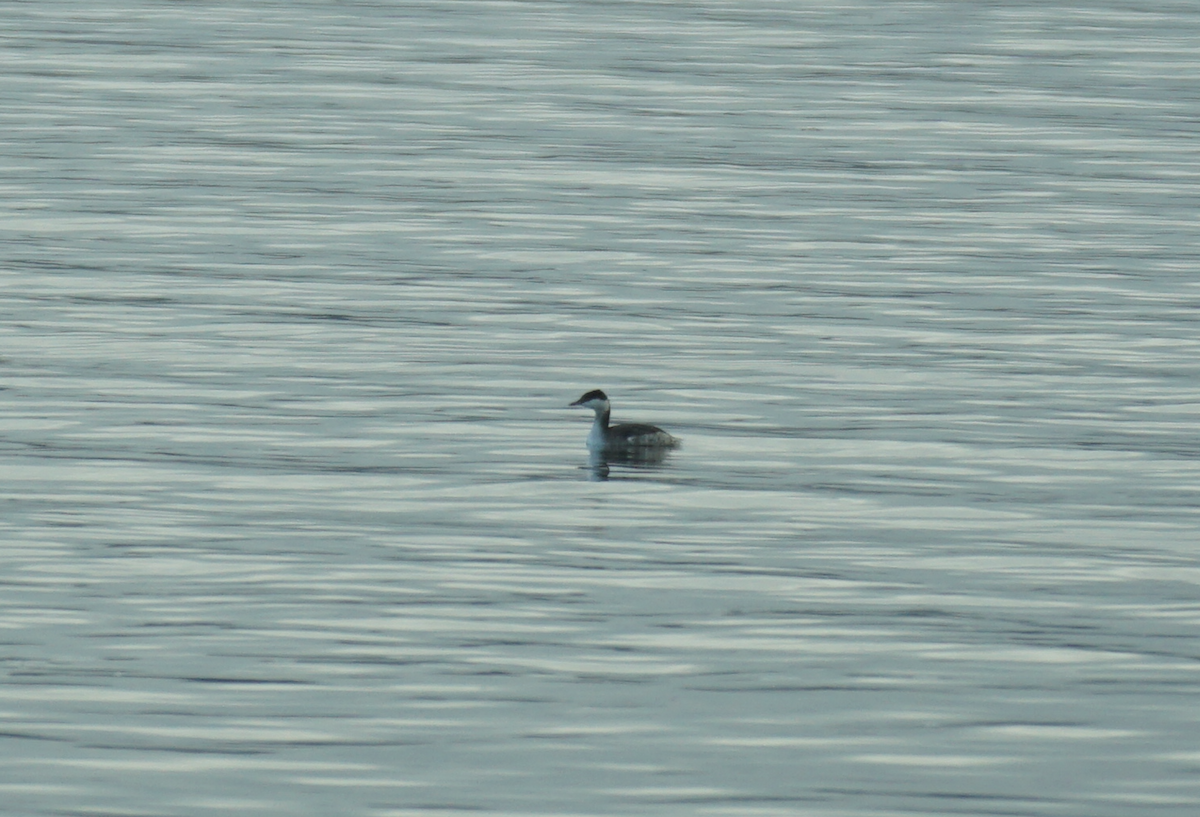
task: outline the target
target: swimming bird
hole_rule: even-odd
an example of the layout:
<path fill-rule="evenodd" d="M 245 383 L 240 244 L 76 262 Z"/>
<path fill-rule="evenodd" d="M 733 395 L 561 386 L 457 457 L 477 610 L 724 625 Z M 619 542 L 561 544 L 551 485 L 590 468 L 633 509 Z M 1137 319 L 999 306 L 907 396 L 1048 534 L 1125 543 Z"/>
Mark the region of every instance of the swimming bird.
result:
<path fill-rule="evenodd" d="M 680 444 L 679 440 L 657 426 L 635 423 L 624 423 L 610 426 L 611 406 L 607 396 L 602 390 L 591 390 L 569 405 L 590 408 L 595 412 L 595 422 L 587 438 L 587 447 L 593 451 L 637 451 L 674 448 Z"/>

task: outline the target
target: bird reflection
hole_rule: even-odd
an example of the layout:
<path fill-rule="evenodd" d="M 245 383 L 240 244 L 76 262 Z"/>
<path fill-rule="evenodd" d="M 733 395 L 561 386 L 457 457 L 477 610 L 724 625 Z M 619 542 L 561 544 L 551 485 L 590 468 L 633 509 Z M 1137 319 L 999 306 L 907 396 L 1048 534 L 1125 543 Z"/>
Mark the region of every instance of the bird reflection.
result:
<path fill-rule="evenodd" d="M 610 478 L 610 465 L 620 465 L 638 469 L 656 470 L 664 465 L 672 450 L 667 448 L 635 448 L 612 450 L 602 449 L 590 450 L 587 468 L 589 481 L 603 481 Z"/>

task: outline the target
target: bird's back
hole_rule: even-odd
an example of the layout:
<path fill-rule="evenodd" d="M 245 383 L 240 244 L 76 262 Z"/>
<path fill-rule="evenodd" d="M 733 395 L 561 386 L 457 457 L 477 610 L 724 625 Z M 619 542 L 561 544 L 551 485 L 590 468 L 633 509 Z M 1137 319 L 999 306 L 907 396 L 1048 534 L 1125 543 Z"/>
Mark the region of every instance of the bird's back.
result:
<path fill-rule="evenodd" d="M 626 448 L 659 447 L 665 448 L 674 447 L 679 443 L 678 439 L 656 426 L 637 423 L 623 423 L 611 427 L 607 430 L 606 439 L 607 447 Z"/>

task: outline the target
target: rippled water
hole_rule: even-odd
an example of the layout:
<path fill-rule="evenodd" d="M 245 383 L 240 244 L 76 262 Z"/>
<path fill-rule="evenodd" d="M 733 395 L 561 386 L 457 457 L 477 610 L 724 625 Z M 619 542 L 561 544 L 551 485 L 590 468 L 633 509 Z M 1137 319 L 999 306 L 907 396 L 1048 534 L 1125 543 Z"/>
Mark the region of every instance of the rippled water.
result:
<path fill-rule="evenodd" d="M 1191 3 L 779 3 L 749 2 L 210 3 L 12 4 L 0 8 L 1 466 L 4 475 L 0 796 L 12 815 L 415 814 L 1194 815 L 1200 807 L 1200 561 L 1198 148 L 1200 11 Z M 597 386 L 612 395 L 617 419 L 655 421 L 685 440 L 661 465 L 590 467 L 583 443 L 591 418 L 564 405 Z"/>

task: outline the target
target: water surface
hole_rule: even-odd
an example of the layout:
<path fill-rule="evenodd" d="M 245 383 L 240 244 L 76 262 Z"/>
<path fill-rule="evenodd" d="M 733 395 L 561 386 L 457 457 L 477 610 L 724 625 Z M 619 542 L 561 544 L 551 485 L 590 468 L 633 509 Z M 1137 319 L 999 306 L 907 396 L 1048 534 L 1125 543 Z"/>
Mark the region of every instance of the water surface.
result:
<path fill-rule="evenodd" d="M 700 3 L 562 2 L 168 4 L 130 2 L 11 5 L 0 12 L 0 269 L 6 320 L 0 323 L 0 473 L 4 474 L 0 789 L 10 814 L 415 814 L 1194 815 L 1199 805 L 1200 574 L 1194 551 L 1200 498 L 1196 91 L 1200 14 L 1189 4 Z M 591 387 L 611 394 L 617 419 L 657 422 L 685 441 L 661 466 L 590 469 L 583 443 L 591 417 L 564 407 Z"/>

